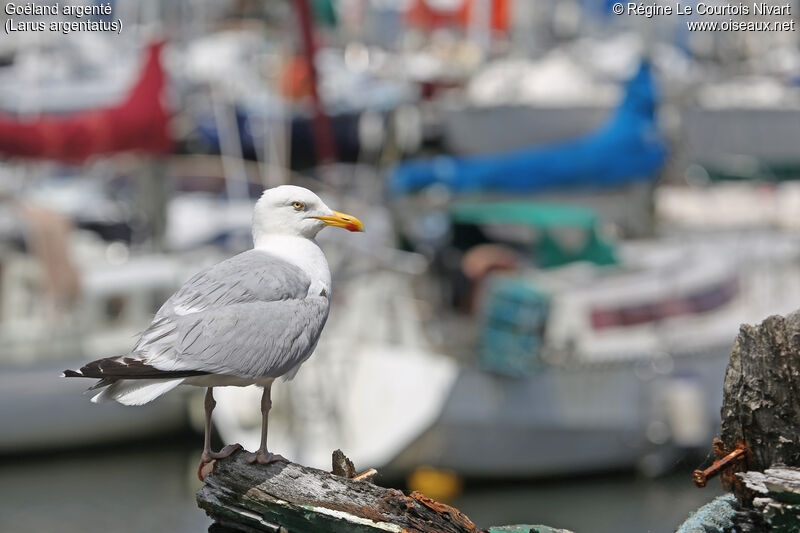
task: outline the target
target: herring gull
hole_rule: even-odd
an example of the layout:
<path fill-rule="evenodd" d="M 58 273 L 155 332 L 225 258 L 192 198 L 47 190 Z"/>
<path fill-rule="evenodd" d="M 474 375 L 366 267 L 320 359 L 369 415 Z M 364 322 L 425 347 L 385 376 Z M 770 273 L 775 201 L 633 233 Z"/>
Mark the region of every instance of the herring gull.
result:
<path fill-rule="evenodd" d="M 195 275 L 163 304 L 132 350 L 128 354 L 96 360 L 77 370 L 66 370 L 63 376 L 96 378 L 100 380 L 91 389 L 103 389 L 91 402 L 114 400 L 125 405 L 142 405 L 183 384 L 205 387 L 205 436 L 199 471 L 202 480 L 203 467 L 215 459 L 226 457 L 242 446 L 237 444 L 225 446 L 219 453 L 210 451 L 210 421 L 214 407 L 213 386 L 263 386 L 261 405 L 262 429 L 260 448 L 246 457 L 250 461 L 264 464 L 285 459 L 268 451 L 266 446 L 271 385 L 276 378 L 292 379 L 305 360 L 312 354 L 327 318 L 331 299 L 331 278 L 326 258 L 314 238 L 326 226 L 340 227 L 352 231 L 363 231 L 363 224 L 355 217 L 332 210 L 316 195 L 305 188 L 285 185 L 266 190 L 255 205 L 253 221 L 254 248 L 215 265 Z"/>

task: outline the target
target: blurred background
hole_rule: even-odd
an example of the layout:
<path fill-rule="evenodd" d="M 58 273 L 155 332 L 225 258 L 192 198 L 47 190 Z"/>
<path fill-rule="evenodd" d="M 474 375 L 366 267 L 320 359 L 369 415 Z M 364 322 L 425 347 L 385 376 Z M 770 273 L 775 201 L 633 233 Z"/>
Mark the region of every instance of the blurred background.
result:
<path fill-rule="evenodd" d="M 368 232 L 355 236 L 327 230 L 318 237 L 331 265 L 335 287 L 331 315 L 315 354 L 291 383 L 277 383 L 274 390 L 269 447 L 296 462 L 330 470 L 330 451 L 340 447 L 361 470 L 375 466 L 381 484 L 410 488 L 455 505 L 481 526 L 526 522 L 597 533 L 669 532 L 720 489 L 695 489 L 688 473 L 710 462 L 710 443 L 717 430 L 724 372 L 739 324 L 794 310 L 800 302 L 800 55 L 796 31 L 690 32 L 690 20 L 792 21 L 798 5 L 782 16 L 616 16 L 607 0 L 287 0 L 283 1 L 115 0 L 108 12 L 83 17 L 5 12 L 0 40 L 0 531 L 205 531 L 210 521 L 193 504 L 202 428 L 202 390 L 180 390 L 142 408 L 90 404 L 82 381 L 60 379 L 60 372 L 93 359 L 127 353 L 160 304 L 196 271 L 250 247 L 252 206 L 264 188 L 289 183 L 312 188 L 330 205 L 364 220 Z M 255 450 L 260 432 L 259 390 L 219 388 L 214 416 L 217 444 L 237 442 Z M 20 30 L 22 23 L 91 22 L 96 31 Z"/>

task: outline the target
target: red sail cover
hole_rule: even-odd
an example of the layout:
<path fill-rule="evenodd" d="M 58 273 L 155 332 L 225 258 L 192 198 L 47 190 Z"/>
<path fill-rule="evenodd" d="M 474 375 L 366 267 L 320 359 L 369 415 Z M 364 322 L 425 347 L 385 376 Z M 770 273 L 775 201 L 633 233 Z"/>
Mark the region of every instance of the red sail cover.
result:
<path fill-rule="evenodd" d="M 472 11 L 475 7 L 475 0 L 462 0 L 460 5 L 451 10 L 442 10 L 429 6 L 425 0 L 415 0 L 407 9 L 405 15 L 407 21 L 414 26 L 429 29 L 440 27 L 455 26 L 466 28 L 469 24 L 472 17 Z M 507 33 L 509 28 L 510 12 L 510 0 L 490 0 L 490 10 L 489 14 L 491 28 L 498 32 Z"/>
<path fill-rule="evenodd" d="M 168 126 L 168 112 L 162 102 L 165 85 L 165 77 L 160 60 L 160 52 L 164 43 L 149 45 L 146 61 L 139 79 L 125 100 L 116 105 L 104 109 L 90 110 L 64 115 L 41 115 L 35 120 L 28 121 L 0 112 L 0 154 L 27 158 L 55 160 L 72 163 L 80 163 L 93 156 L 128 151 L 139 151 L 151 153 L 166 153 L 172 149 L 173 143 Z"/>

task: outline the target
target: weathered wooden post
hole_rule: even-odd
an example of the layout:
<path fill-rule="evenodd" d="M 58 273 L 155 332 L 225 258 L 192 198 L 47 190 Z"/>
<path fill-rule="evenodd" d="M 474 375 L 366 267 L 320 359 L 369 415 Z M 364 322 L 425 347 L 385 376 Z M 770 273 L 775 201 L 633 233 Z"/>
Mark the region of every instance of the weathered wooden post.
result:
<path fill-rule="evenodd" d="M 749 445 L 751 452 L 749 466 L 753 469 L 762 470 L 774 464 L 800 464 L 800 310 L 785 317 L 770 316 L 758 326 L 743 325 L 732 352 L 724 383 L 724 400 L 722 411 L 721 439 L 726 446 L 733 448 L 740 439 Z"/>
<path fill-rule="evenodd" d="M 510 526 L 479 529 L 460 511 L 416 492 L 407 495 L 398 490 L 383 488 L 368 482 L 350 478 L 355 474 L 351 463 L 338 450 L 333 457 L 334 469 L 339 475 L 288 462 L 278 462 L 267 465 L 251 464 L 244 459 L 242 452 L 237 452 L 225 459 L 216 461 L 213 472 L 206 477 L 206 483 L 197 493 L 198 504 L 215 522 L 208 530 L 213 533 L 256 532 L 287 533 L 312 533 L 316 532 L 347 533 L 397 532 L 418 533 L 570 533 L 543 526 Z M 368 471 L 355 477 L 368 478 L 372 472 Z"/>
<path fill-rule="evenodd" d="M 759 530 L 779 532 L 800 531 L 800 471 L 795 467 L 800 467 L 800 310 L 785 317 L 770 316 L 757 326 L 742 325 L 732 351 L 724 382 L 720 440 L 714 442 L 715 464 L 704 471 L 695 471 L 694 482 L 703 487 L 708 477 L 719 474 L 723 487 L 733 492 L 739 502 L 742 531 Z"/>
<path fill-rule="evenodd" d="M 800 310 L 785 317 L 771 315 L 758 326 L 742 325 L 731 354 L 731 359 L 725 375 L 723 404 L 721 412 L 721 439 L 724 451 L 729 452 L 741 444 L 748 449 L 746 469 L 762 471 L 776 464 L 800 466 Z M 735 481 L 731 487 L 738 494 L 740 488 Z"/>

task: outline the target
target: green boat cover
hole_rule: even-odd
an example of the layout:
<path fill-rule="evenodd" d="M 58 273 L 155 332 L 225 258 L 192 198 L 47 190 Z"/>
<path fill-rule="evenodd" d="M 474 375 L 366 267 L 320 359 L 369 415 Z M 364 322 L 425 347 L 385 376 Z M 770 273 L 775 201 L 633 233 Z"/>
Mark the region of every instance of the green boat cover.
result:
<path fill-rule="evenodd" d="M 527 202 L 460 202 L 452 205 L 450 210 L 452 219 L 458 223 L 481 225 L 491 224 L 524 225 L 533 228 L 539 232 L 540 236 L 535 252 L 538 265 L 543 268 L 554 267 L 576 261 L 587 261 L 600 265 L 610 265 L 618 263 L 612 245 L 600 237 L 597 230 L 598 220 L 597 214 L 590 209 L 578 206 Z M 561 228 L 577 228 L 585 230 L 587 237 L 583 248 L 571 250 L 559 243 L 554 232 Z"/>

